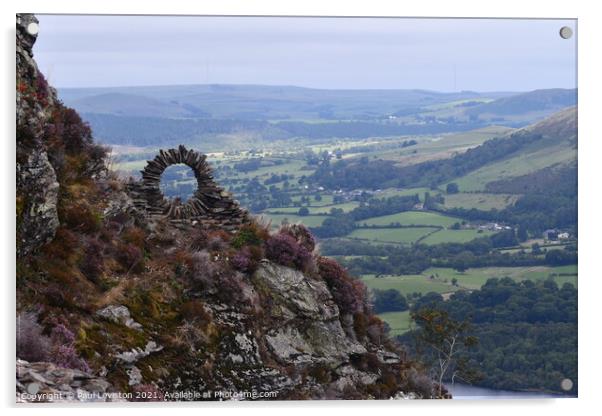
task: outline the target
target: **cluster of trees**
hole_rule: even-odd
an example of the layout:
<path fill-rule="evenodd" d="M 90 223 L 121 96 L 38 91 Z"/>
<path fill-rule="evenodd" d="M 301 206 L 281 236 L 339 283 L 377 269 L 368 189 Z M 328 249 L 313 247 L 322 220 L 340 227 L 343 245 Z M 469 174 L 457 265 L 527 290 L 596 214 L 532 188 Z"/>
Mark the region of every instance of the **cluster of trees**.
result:
<path fill-rule="evenodd" d="M 313 228 L 312 230 L 316 236 L 323 238 L 337 237 L 346 235 L 356 228 L 356 222 L 369 218 L 386 215 L 411 210 L 420 200 L 417 194 L 412 196 L 395 196 L 387 198 L 372 198 L 345 214 L 342 210 L 333 210 L 330 217 L 326 218 L 320 227 Z"/>
<path fill-rule="evenodd" d="M 466 243 L 445 243 L 434 245 L 425 245 L 419 244 L 408 247 L 401 247 L 390 245 L 373 245 L 358 241 L 354 241 L 335 239 L 322 241 L 321 251 L 324 255 L 337 256 L 356 256 L 350 259 L 342 259 L 341 262 L 354 274 L 394 274 L 399 275 L 420 273 L 431 267 L 450 267 L 460 271 L 476 267 L 503 267 L 544 265 L 555 266 L 577 263 L 577 251 L 570 249 L 550 249 L 543 257 L 541 252 L 501 252 L 496 249 L 497 245 L 505 247 L 507 242 L 503 237 L 513 235 L 510 230 L 491 236 L 478 238 Z"/>
<path fill-rule="evenodd" d="M 440 294 L 430 293 L 417 300 L 411 310 L 415 312 L 426 309 L 444 310 L 452 319 L 459 321 L 470 320 L 472 324 L 471 332 L 479 341 L 477 347 L 468 353 L 469 360 L 478 365 L 483 378 L 478 385 L 493 388 L 515 390 L 533 389 L 575 394 L 577 390 L 577 290 L 573 285 L 566 283 L 560 288 L 553 280 L 535 282 L 529 281 L 516 282 L 509 278 L 489 280 L 480 290 L 471 292 L 457 292 L 444 302 Z M 567 378 L 573 381 L 573 388 L 569 391 L 562 390 L 561 381 Z M 415 334 L 409 333 L 401 338 L 410 345 Z"/>
<path fill-rule="evenodd" d="M 373 308 L 375 313 L 393 312 L 400 311 L 405 311 L 409 309 L 408 301 L 400 292 L 394 289 L 390 289 L 386 290 L 373 290 L 372 293 L 373 301 L 372 299 Z"/>

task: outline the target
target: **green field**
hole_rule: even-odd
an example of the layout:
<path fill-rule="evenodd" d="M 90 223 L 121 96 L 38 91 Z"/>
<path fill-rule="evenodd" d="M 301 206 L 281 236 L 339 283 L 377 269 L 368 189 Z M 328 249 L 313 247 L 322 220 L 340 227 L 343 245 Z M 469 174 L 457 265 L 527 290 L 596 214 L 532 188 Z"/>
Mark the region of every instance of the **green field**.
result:
<path fill-rule="evenodd" d="M 258 216 L 266 219 L 271 220 L 272 227 L 276 228 L 281 225 L 282 221 L 286 219 L 290 223 L 301 223 L 309 227 L 319 227 L 327 216 L 322 215 L 310 216 L 300 216 L 292 214 L 291 215 L 285 214 L 262 214 Z"/>
<path fill-rule="evenodd" d="M 360 205 L 358 202 L 348 202 L 346 203 L 336 204 L 332 205 L 316 206 L 307 206 L 310 214 L 321 214 L 326 215 L 330 214 L 330 211 L 332 208 L 341 209 L 345 212 L 348 212 Z M 300 207 L 288 207 L 284 208 L 275 208 L 264 211 L 268 214 L 275 212 L 291 213 L 295 214 L 299 211 Z M 312 204 L 316 203 L 312 200 Z"/>
<path fill-rule="evenodd" d="M 404 244 L 412 244 L 429 233 L 436 231 L 436 228 L 424 227 L 416 227 L 414 228 L 395 228 L 373 229 L 368 228 L 364 229 L 357 229 L 348 235 L 349 238 L 377 241 L 380 242 L 388 242 Z"/>
<path fill-rule="evenodd" d="M 493 278 L 509 277 L 516 281 L 527 280 L 543 280 L 552 277 L 555 282 L 560 286 L 567 282 L 577 286 L 577 265 L 552 267 L 544 266 L 522 267 L 500 267 L 478 268 L 472 268 L 462 273 L 449 268 L 430 268 L 422 273 L 429 276 L 433 275 L 438 280 L 451 282 L 451 279 L 457 278 L 459 286 L 468 289 L 479 289 L 488 279 Z"/>
<path fill-rule="evenodd" d="M 495 232 L 490 231 L 467 229 L 458 230 L 442 229 L 424 238 L 426 239 L 420 241 L 421 244 L 433 245 L 443 243 L 464 243 L 479 237 L 489 236 L 495 233 Z"/>
<path fill-rule="evenodd" d="M 464 208 L 469 209 L 474 208 L 482 210 L 487 210 L 496 209 L 500 210 L 514 203 L 518 199 L 519 195 L 501 194 L 477 193 L 460 193 L 456 194 L 449 194 L 444 196 L 445 200 L 445 207 L 450 208 Z"/>
<path fill-rule="evenodd" d="M 448 227 L 462 220 L 457 218 L 451 217 L 436 213 L 417 211 L 408 211 L 395 214 L 371 218 L 366 220 L 358 221 L 356 225 L 371 225 L 386 226 L 395 223 L 406 226 L 407 225 L 430 225 L 438 227 Z"/>
<path fill-rule="evenodd" d="M 394 196 L 412 196 L 418 194 L 423 201 L 424 192 L 433 192 L 428 188 L 419 187 L 419 188 L 398 189 L 392 188 L 385 189 L 379 192 L 376 192 L 374 196 L 377 198 L 388 198 Z"/>
<path fill-rule="evenodd" d="M 377 315 L 390 326 L 390 335 L 394 337 L 403 334 L 411 329 L 411 325 L 410 310 L 406 311 L 400 312 L 386 312 Z"/>
<path fill-rule="evenodd" d="M 361 279 L 368 288 L 381 290 L 394 289 L 405 295 L 417 292 L 425 294 L 429 292 L 448 293 L 463 289 L 470 290 L 480 289 L 490 278 L 509 277 L 516 281 L 529 280 L 535 281 L 551 278 L 560 286 L 565 283 L 570 283 L 578 287 L 577 265 L 552 267 L 545 266 L 523 267 L 499 267 L 471 268 L 464 272 L 459 272 L 450 268 L 430 268 L 418 275 L 388 276 L 362 275 Z M 457 279 L 457 286 L 452 285 L 452 279 Z"/>
<path fill-rule="evenodd" d="M 368 288 L 382 290 L 394 289 L 405 295 L 416 292 L 424 294 L 429 292 L 446 293 L 455 291 L 460 289 L 460 288 L 436 279 L 430 279 L 428 274 L 422 274 L 418 275 L 388 276 L 377 277 L 374 275 L 365 275 L 361 276 L 361 280 L 365 283 Z"/>

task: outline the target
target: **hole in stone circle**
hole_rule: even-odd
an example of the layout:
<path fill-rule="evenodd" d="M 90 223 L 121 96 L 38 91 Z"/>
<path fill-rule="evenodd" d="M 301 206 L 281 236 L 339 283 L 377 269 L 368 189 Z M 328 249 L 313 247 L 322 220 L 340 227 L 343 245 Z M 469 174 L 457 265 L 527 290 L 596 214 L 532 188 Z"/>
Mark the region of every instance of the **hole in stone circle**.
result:
<path fill-rule="evenodd" d="M 170 201 L 179 201 L 184 204 L 190 197 L 192 197 L 197 188 L 197 184 L 193 170 L 188 166 L 184 164 L 173 164 L 175 165 L 168 166 L 161 175 L 160 185 L 160 189 L 166 199 Z"/>

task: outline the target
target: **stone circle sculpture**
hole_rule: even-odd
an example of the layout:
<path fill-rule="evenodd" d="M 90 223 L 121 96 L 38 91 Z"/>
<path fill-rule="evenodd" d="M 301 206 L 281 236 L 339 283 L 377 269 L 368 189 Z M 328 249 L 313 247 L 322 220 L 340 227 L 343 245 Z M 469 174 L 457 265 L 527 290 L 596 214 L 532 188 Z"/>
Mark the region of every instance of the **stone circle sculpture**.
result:
<path fill-rule="evenodd" d="M 140 181 L 131 185 L 129 189 L 137 208 L 145 212 L 148 217 L 164 217 L 174 221 L 181 221 L 200 220 L 214 223 L 228 229 L 235 227 L 247 221 L 248 217 L 246 210 L 240 208 L 238 202 L 232 199 L 231 195 L 214 182 L 211 168 L 206 160 L 206 155 L 180 145 L 177 149 L 160 150 L 156 157 L 152 160 L 148 161 L 146 167 L 141 171 L 142 177 Z M 160 186 L 161 176 L 167 167 L 176 164 L 184 164 L 191 168 L 196 178 L 197 188 L 193 195 L 186 201 L 182 202 L 177 199 L 167 199 L 161 191 Z"/>

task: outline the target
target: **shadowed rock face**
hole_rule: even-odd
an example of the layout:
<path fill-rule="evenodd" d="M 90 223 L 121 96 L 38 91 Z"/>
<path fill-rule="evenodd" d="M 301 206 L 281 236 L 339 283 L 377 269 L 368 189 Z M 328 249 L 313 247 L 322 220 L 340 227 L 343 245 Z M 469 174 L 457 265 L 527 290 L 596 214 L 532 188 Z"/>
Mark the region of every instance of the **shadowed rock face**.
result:
<path fill-rule="evenodd" d="M 16 98 L 17 146 L 17 209 L 23 213 L 17 225 L 17 256 L 27 255 L 54 238 L 56 229 L 59 225 L 57 202 L 59 187 L 55 171 L 49 160 L 43 141 L 44 129 L 56 100 L 56 91 L 47 85 L 33 58 L 32 48 L 37 36 L 28 32 L 27 27 L 32 24 L 36 25 L 38 21 L 32 14 L 18 14 L 16 29 L 16 79 L 17 83 Z M 43 96 L 43 100 L 37 98 Z"/>
<path fill-rule="evenodd" d="M 147 165 L 142 172 L 142 180 L 130 185 L 130 192 L 138 209 L 144 212 L 149 217 L 164 217 L 176 221 L 188 221 L 212 222 L 224 228 L 233 230 L 249 220 L 247 212 L 239 207 L 238 202 L 232 199 L 230 194 L 226 192 L 213 181 L 212 171 L 206 160 L 206 155 L 188 149 L 181 144 L 177 149 L 160 150 L 158 155 L 152 160 L 148 161 Z M 177 200 L 169 200 L 165 198 L 160 189 L 161 176 L 166 168 L 175 164 L 185 164 L 193 170 L 197 183 L 197 190 L 189 200 L 183 203 Z"/>

